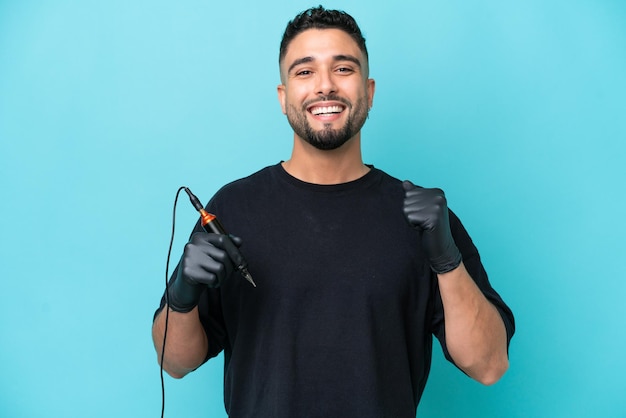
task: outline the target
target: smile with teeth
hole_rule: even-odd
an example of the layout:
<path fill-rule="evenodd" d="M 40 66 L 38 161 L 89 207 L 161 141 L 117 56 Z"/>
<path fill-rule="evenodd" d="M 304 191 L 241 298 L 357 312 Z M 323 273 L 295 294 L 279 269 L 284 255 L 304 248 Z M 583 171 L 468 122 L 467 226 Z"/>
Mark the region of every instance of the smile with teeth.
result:
<path fill-rule="evenodd" d="M 317 115 L 332 114 L 340 113 L 344 110 L 343 106 L 334 105 L 336 106 L 331 106 L 315 107 L 311 108 L 310 111 L 313 115 Z"/>

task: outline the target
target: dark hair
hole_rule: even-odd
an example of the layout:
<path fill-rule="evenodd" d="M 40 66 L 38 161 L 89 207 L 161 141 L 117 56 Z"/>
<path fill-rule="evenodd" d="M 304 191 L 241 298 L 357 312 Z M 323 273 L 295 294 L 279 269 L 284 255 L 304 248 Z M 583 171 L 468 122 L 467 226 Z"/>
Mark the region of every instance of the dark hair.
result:
<path fill-rule="evenodd" d="M 297 35 L 309 29 L 340 29 L 350 35 L 367 58 L 368 56 L 365 40 L 354 18 L 345 12 L 337 10 L 329 10 L 320 5 L 302 12 L 289 22 L 284 32 L 280 46 L 279 57 L 279 63 L 284 59 L 289 44 Z"/>

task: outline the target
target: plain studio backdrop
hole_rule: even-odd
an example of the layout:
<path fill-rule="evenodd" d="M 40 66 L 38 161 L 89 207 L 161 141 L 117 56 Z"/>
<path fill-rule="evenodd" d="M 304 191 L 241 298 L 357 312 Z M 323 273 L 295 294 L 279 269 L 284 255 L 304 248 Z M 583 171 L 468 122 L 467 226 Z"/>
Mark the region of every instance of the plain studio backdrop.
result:
<path fill-rule="evenodd" d="M 0 0 L 0 255 L 1 259 L 0 348 L 0 417 L 158 417 L 161 405 L 159 372 L 150 334 L 152 316 L 162 294 L 175 191 L 188 185 L 204 203 L 223 184 L 290 157 L 292 134 L 276 98 L 278 44 L 287 21 L 316 2 L 177 1 Z M 327 1 L 326 7 L 345 9 L 357 19 L 369 44 L 371 76 L 378 81 L 374 105 L 363 133 L 364 160 L 396 176 L 427 187 L 442 187 L 479 248 L 492 283 L 516 313 L 517 329 L 510 351 L 511 369 L 497 385 L 485 388 L 469 379 L 444 360 L 435 341 L 433 369 L 417 415 L 421 417 L 626 417 L 626 270 L 624 266 L 626 151 L 626 3 L 617 0 L 531 1 Z M 223 417 L 223 357 L 219 357 L 181 381 L 166 377 L 167 417 Z M 179 202 L 172 265 L 177 261 L 197 215 L 184 195 Z"/>

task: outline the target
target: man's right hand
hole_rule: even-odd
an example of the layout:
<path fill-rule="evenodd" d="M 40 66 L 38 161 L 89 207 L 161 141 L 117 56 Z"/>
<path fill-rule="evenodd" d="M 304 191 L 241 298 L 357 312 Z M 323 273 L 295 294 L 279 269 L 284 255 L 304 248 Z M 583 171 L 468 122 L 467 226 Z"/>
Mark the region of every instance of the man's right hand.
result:
<path fill-rule="evenodd" d="M 169 282 L 169 298 L 168 305 L 173 311 L 185 313 L 191 311 L 197 304 L 205 286 L 216 288 L 220 286 L 227 277 L 231 276 L 243 259 L 238 249 L 241 244 L 241 240 L 233 236 L 202 232 L 198 232 L 193 234 L 190 240 L 186 245 L 178 267 L 177 274 Z"/>

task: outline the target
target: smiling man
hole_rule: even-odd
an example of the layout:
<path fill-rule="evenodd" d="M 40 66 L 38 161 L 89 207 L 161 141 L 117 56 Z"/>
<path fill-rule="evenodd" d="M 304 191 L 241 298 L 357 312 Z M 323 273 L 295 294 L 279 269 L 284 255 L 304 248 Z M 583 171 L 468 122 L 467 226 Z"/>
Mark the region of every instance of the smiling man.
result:
<path fill-rule="evenodd" d="M 288 49 L 282 54 L 280 63 L 282 84 L 278 87 L 279 100 L 298 141 L 304 141 L 321 150 L 335 150 L 354 138 L 357 143 L 359 135 L 372 103 L 374 92 L 374 80 L 368 78 L 367 57 L 347 33 L 339 29 L 312 29 L 303 32 L 291 40 Z"/>
<path fill-rule="evenodd" d="M 477 250 L 457 216 L 449 210 L 443 192 L 403 182 L 363 162 L 361 155 L 361 129 L 373 104 L 375 81 L 369 78 L 368 54 L 363 36 L 354 19 L 343 12 L 319 8 L 304 11 L 288 24 L 281 42 L 279 60 L 281 83 L 276 90 L 281 107 L 295 133 L 291 158 L 222 187 L 207 206 L 235 236 L 206 233 L 197 225 L 171 278 L 168 297 L 163 297 L 153 323 L 153 340 L 164 369 L 173 377 L 182 377 L 223 351 L 225 360 L 224 393 L 226 411 L 232 417 L 414 417 L 430 370 L 433 335 L 439 340 L 445 356 L 469 376 L 484 384 L 494 384 L 508 368 L 508 346 L 514 331 L 513 314 L 490 284 Z M 237 275 L 236 263 L 244 255 L 257 288 Z M 161 358 L 166 308 L 169 312 L 169 328 L 165 355 Z"/>

